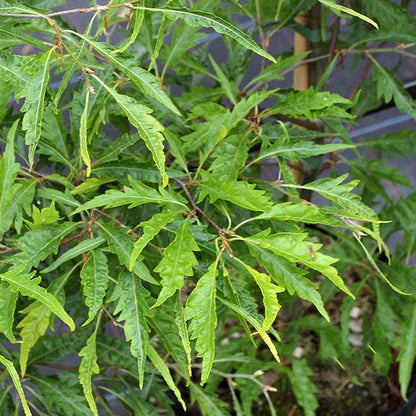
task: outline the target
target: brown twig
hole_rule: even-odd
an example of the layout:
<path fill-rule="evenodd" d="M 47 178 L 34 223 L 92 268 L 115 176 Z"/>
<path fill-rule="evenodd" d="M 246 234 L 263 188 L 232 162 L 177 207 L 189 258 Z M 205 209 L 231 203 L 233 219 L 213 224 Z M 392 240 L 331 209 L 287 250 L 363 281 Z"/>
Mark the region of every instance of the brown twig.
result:
<path fill-rule="evenodd" d="M 20 252 L 21 250 L 20 248 L 16 247 L 7 247 L 3 245 L 0 245 L 3 250 L 1 251 L 0 252 L 0 256 L 11 253 L 16 252 Z"/>

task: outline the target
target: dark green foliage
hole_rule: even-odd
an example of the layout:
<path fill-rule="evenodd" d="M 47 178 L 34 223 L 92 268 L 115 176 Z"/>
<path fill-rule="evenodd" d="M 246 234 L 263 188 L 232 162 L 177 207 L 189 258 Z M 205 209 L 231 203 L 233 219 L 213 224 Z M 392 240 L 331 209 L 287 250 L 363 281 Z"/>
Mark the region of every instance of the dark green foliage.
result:
<path fill-rule="evenodd" d="M 379 60 L 381 48 L 414 59 L 414 17 L 391 0 L 353 1 L 350 8 L 329 0 L 218 1 L 136 0 L 61 12 L 64 2 L 0 0 L 0 141 L 0 365 L 0 413 L 34 415 L 114 415 L 118 406 L 135 415 L 174 415 L 178 407 L 196 409 L 203 415 L 277 415 L 284 394 L 283 414 L 298 406 L 308 416 L 317 414 L 322 396 L 320 371 L 330 363 L 338 363 L 349 383 L 361 384 L 364 368 L 386 377 L 398 361 L 397 387 L 406 399 L 416 353 L 416 288 L 411 260 L 416 254 L 416 193 L 395 199 L 385 184 L 412 188 L 412 182 L 399 170 L 388 165 L 391 158 L 415 152 L 414 132 L 405 130 L 354 143 L 347 132 L 360 115 L 385 101 L 416 119 L 415 103 L 397 76 L 398 66 L 387 68 Z M 336 65 L 347 55 L 366 56 L 373 82 L 359 82 L 351 100 L 323 89 Z M 321 39 L 327 55 L 305 52 L 294 56 L 291 50 L 274 57 L 275 39 L 290 26 L 317 44 Z M 276 87 L 303 61 L 328 63 L 318 84 L 304 91 Z M 329 25 L 318 30 L 301 27 L 295 17 L 318 10 Z M 71 26 L 71 18 L 82 14 L 88 20 L 84 33 Z M 386 243 L 400 229 L 404 234 L 391 257 Z M 331 40 L 339 15 L 348 18 L 349 29 L 341 27 L 337 39 Z M 214 52 L 224 46 L 228 56 L 223 63 Z M 337 174 L 338 161 L 345 162 L 348 174 Z M 238 21 L 249 22 L 247 29 L 238 28 Z M 404 42 L 392 48 L 385 43 Z"/>

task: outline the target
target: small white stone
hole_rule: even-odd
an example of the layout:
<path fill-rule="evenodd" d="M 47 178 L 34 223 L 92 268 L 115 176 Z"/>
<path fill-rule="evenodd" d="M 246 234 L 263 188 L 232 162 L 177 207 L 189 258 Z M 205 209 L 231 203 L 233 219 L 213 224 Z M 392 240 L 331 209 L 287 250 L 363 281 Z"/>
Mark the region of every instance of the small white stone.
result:
<path fill-rule="evenodd" d="M 357 320 L 352 320 L 352 318 L 349 322 L 349 326 L 350 330 L 354 333 L 362 333 L 363 331 L 362 325 L 362 321 L 361 319 Z"/>
<path fill-rule="evenodd" d="M 356 306 L 354 307 L 353 307 L 350 313 L 350 317 L 353 319 L 357 319 L 358 318 L 362 315 L 362 309 Z"/>
<path fill-rule="evenodd" d="M 293 357 L 298 359 L 302 358 L 302 357 L 304 353 L 304 348 L 303 348 L 299 346 L 297 347 L 296 347 L 293 353 Z"/>
<path fill-rule="evenodd" d="M 362 334 L 352 333 L 349 337 L 349 341 L 352 346 L 357 347 L 362 347 L 363 345 L 363 339 Z"/>

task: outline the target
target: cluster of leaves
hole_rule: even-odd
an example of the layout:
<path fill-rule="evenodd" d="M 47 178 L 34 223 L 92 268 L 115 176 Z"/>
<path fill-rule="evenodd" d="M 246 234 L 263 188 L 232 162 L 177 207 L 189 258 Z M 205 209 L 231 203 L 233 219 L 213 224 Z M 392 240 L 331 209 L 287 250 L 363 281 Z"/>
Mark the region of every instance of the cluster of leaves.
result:
<path fill-rule="evenodd" d="M 0 137 L 4 145 L 0 165 L 0 362 L 6 370 L 1 378 L 0 411 L 7 415 L 20 406 L 25 415 L 112 415 L 117 405 L 134 415 L 173 415 L 178 406 L 196 406 L 203 415 L 256 414 L 276 414 L 271 396 L 276 388 L 261 377 L 268 371 L 289 382 L 296 401 L 311 416 L 318 407 L 313 368 L 317 361 L 337 360 L 345 366 L 371 357 L 379 374 L 387 374 L 394 359 L 398 360 L 401 391 L 405 398 L 416 352 L 416 290 L 409 261 L 416 251 L 414 213 L 410 210 L 415 194 L 394 202 L 384 188 L 385 180 L 410 187 L 409 181 L 380 158 L 368 161 L 349 138 L 347 126 L 381 101 L 394 101 L 398 108 L 416 118 L 415 104 L 398 79 L 367 50 L 369 62 L 374 65 L 373 84 L 363 84 L 364 93 L 351 100 L 322 90 L 341 55 L 358 52 L 372 42 L 415 42 L 412 17 L 390 0 L 356 1 L 354 10 L 327 0 L 229 2 L 225 9 L 218 0 L 161 0 L 86 6 L 63 14 L 49 9 L 65 2 L 0 0 L 0 84 L 1 90 Z M 334 57 L 318 84 L 305 91 L 276 89 L 276 83 L 306 55 L 275 55 L 264 48 L 282 28 L 296 25 L 295 16 L 321 6 L 323 12 L 354 16 L 342 42 L 351 46 Z M 403 131 L 359 144 L 388 155 L 406 154 L 413 145 L 411 132 Z M 349 313 L 357 304 L 366 310 L 362 347 L 350 348 Z M 329 177 L 318 176 L 330 164 L 333 168 L 343 149 L 357 149 L 348 164 L 352 179 L 331 169 Z M 401 227 L 405 236 L 388 264 L 378 265 L 377 254 L 380 249 L 390 258 L 385 242 Z M 252 35 L 259 34 L 263 47 L 230 21 L 236 14 L 255 22 Z M 310 348 L 305 341 L 311 331 L 319 337 L 318 354 L 292 355 L 297 347 Z M 211 41 L 218 47 L 220 35 L 229 58 L 221 64 L 207 52 Z M 300 165 L 316 174 L 307 184 L 295 180 L 294 167 Z M 81 16 L 88 16 L 84 32 L 69 26 Z M 249 81 L 245 78 L 251 63 L 262 67 Z M 319 205 L 303 199 L 303 193 L 321 196 Z M 375 214 L 376 196 L 385 200 L 381 214 Z M 267 180 L 270 165 L 275 166 L 273 180 Z M 75 353 L 80 358 L 62 362 Z M 412 53 L 402 45 L 396 51 Z M 225 383 L 230 395 L 221 395 Z M 380 218 L 394 221 L 383 225 Z"/>

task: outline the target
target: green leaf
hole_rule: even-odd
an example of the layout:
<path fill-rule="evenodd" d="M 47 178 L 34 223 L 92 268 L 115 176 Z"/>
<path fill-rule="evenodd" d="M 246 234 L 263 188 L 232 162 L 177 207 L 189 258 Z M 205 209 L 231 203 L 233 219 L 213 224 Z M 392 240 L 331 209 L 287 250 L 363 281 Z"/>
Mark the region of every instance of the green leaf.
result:
<path fill-rule="evenodd" d="M 59 257 L 49 266 L 41 271 L 42 274 L 51 272 L 56 269 L 62 264 L 87 252 L 93 250 L 101 245 L 106 239 L 100 236 L 96 238 L 84 240 L 79 243 L 74 247 L 66 251 Z"/>
<path fill-rule="evenodd" d="M 274 322 L 281 307 L 277 299 L 276 294 L 284 291 L 285 289 L 276 285 L 272 283 L 270 277 L 263 273 L 259 272 L 238 259 L 237 260 L 242 264 L 254 279 L 259 287 L 261 291 L 263 299 L 263 304 L 265 311 L 265 317 L 261 327 L 258 333 L 264 333 L 271 327 Z"/>
<path fill-rule="evenodd" d="M 194 239 L 192 230 L 186 219 L 182 226 L 176 232 L 175 238 L 164 251 L 163 258 L 155 268 L 155 272 L 158 272 L 162 278 L 162 289 L 153 308 L 160 305 L 168 298 L 174 294 L 177 290 L 182 288 L 184 284 L 184 276 L 193 276 L 193 267 L 199 264 L 193 252 L 200 250 Z"/>
<path fill-rule="evenodd" d="M 212 367 L 215 354 L 215 331 L 217 324 L 216 304 L 215 300 L 216 296 L 216 281 L 218 260 L 210 265 L 207 272 L 199 279 L 195 288 L 188 298 L 184 312 L 185 321 L 191 320 L 189 327 L 191 338 L 196 340 L 195 348 L 197 352 L 198 356 L 202 358 L 202 363 L 201 386 L 207 381 Z"/>
<path fill-rule="evenodd" d="M 163 151 L 163 144 L 164 138 L 161 132 L 164 130 L 163 126 L 153 117 L 149 114 L 153 111 L 144 105 L 137 103 L 135 99 L 126 95 L 119 94 L 117 91 L 103 83 L 98 77 L 94 76 L 94 77 L 110 94 L 124 112 L 132 125 L 136 128 L 140 136 L 144 141 L 151 153 L 162 178 L 162 186 L 164 187 L 168 184 L 169 178 L 165 170 L 165 155 Z"/>
<path fill-rule="evenodd" d="M 292 359 L 292 371 L 288 373 L 292 388 L 298 402 L 305 412 L 305 416 L 315 416 L 315 411 L 319 406 L 315 394 L 319 391 L 313 382 L 312 383 L 311 377 L 314 373 L 304 360 Z"/>
<path fill-rule="evenodd" d="M 374 64 L 375 69 L 373 77 L 377 85 L 377 97 L 384 97 L 385 102 L 387 103 L 394 99 L 395 104 L 399 110 L 412 116 L 416 121 L 416 104 L 412 97 L 408 94 L 403 85 L 390 70 L 380 65 L 370 54 L 369 57 Z"/>
<path fill-rule="evenodd" d="M 178 214 L 183 211 L 168 211 L 156 214 L 148 220 L 141 223 L 140 224 L 143 230 L 143 234 L 134 244 L 133 249 L 129 263 L 129 270 L 132 270 L 134 264 L 140 255 L 142 251 L 147 245 L 161 230 L 165 226 L 173 221 Z"/>
<path fill-rule="evenodd" d="M 58 224 L 48 225 L 40 229 L 27 232 L 16 242 L 16 246 L 23 251 L 12 256 L 13 267 L 24 265 L 26 266 L 26 270 L 30 270 L 33 267 L 37 267 L 42 260 L 46 259 L 49 255 L 58 251 L 60 241 L 79 224 L 76 223 L 67 222 L 63 224 Z"/>
<path fill-rule="evenodd" d="M 183 304 L 178 293 L 177 300 L 173 305 L 173 299 L 169 300 L 159 307 L 156 316 L 152 316 L 148 318 L 149 324 L 160 339 L 164 347 L 178 366 L 182 376 L 189 380 L 191 373 L 191 358 L 190 360 L 191 349 L 186 324 L 183 317 Z"/>
<path fill-rule="evenodd" d="M 283 257 L 294 263 L 299 262 L 321 273 L 327 277 L 339 288 L 352 297 L 353 295 L 345 285 L 342 279 L 335 268 L 330 265 L 339 260 L 323 254 L 318 251 L 322 246 L 321 244 L 316 244 L 305 240 L 307 233 L 283 233 L 268 235 L 268 232 L 263 232 L 252 237 L 243 239 L 250 244 L 256 244 L 263 248 L 271 251 L 279 256 Z"/>
<path fill-rule="evenodd" d="M 163 147 L 164 138 L 161 132 L 164 130 L 163 126 L 152 116 L 149 114 L 153 111 L 145 106 L 136 102 L 136 100 L 131 97 L 117 93 L 113 88 L 109 87 L 98 78 L 99 77 L 93 76 L 109 93 L 114 99 L 126 115 L 133 126 L 137 129 L 140 136 L 144 141 L 147 147 L 151 152 L 155 163 L 162 177 L 162 185 L 164 188 L 167 184 L 169 179 L 165 170 L 165 157 Z"/>
<path fill-rule="evenodd" d="M 320 155 L 347 149 L 353 148 L 356 146 L 338 143 L 324 144 L 317 144 L 311 141 L 293 142 L 284 142 L 280 141 L 267 148 L 262 150 L 259 154 L 250 164 L 251 165 L 258 162 L 258 161 L 274 157 L 282 157 L 289 160 L 296 160 L 299 158 L 307 158 L 313 156 Z"/>
<path fill-rule="evenodd" d="M 193 400 L 197 402 L 201 410 L 203 416 L 230 416 L 229 412 L 224 409 L 228 406 L 225 402 L 221 401 L 215 393 L 210 392 L 206 389 L 200 387 L 194 383 L 190 383 L 190 389 Z"/>
<path fill-rule="evenodd" d="M 14 142 L 16 131 L 19 121 L 17 119 L 10 129 L 7 136 L 7 142 L 5 150 L 1 159 L 0 160 L 0 235 L 4 232 L 8 231 L 8 229 L 13 219 L 13 216 L 7 215 L 10 207 L 13 203 L 16 194 L 20 187 L 19 185 L 15 185 L 15 180 L 19 171 L 20 165 L 15 162 L 14 146 Z"/>
<path fill-rule="evenodd" d="M 15 368 L 12 361 L 8 360 L 4 356 L 0 355 L 0 363 L 5 367 L 9 374 L 15 387 L 21 402 L 24 412 L 25 416 L 33 416 L 28 405 L 19 377 Z"/>
<path fill-rule="evenodd" d="M 202 201 L 209 194 L 211 203 L 212 203 L 219 199 L 225 200 L 244 208 L 255 211 L 266 211 L 271 208 L 270 197 L 265 195 L 265 191 L 255 189 L 255 185 L 244 181 L 226 182 L 219 181 L 207 172 L 201 171 L 201 175 L 203 179 L 200 185 L 201 190 L 198 202 Z"/>
<path fill-rule="evenodd" d="M 410 153 L 416 153 L 416 139 L 414 136 L 414 131 L 411 131 L 404 129 L 375 138 L 371 138 L 367 139 L 362 142 L 356 144 L 356 146 L 360 146 L 376 150 L 383 153 L 387 153 L 392 155 L 397 154 L 404 156 L 406 156 Z"/>
<path fill-rule="evenodd" d="M 137 362 L 139 377 L 139 387 L 143 389 L 144 377 L 144 369 L 146 358 L 146 349 L 149 343 L 149 330 L 146 318 L 150 313 L 147 303 L 148 292 L 141 286 L 140 281 L 132 273 L 124 271 L 120 273 L 118 284 L 119 288 L 113 297 L 118 301 L 113 314 L 119 314 L 118 321 L 125 321 L 123 325 L 126 341 L 131 343 L 130 348 L 131 354 L 137 358 Z"/>
<path fill-rule="evenodd" d="M 232 86 L 230 81 L 226 75 L 220 67 L 215 61 L 212 57 L 213 56 L 209 55 L 209 58 L 212 65 L 216 73 L 217 78 L 221 86 L 223 91 L 232 104 L 235 105 L 237 104 L 236 95 L 236 89 Z"/>
<path fill-rule="evenodd" d="M 68 189 L 65 192 L 65 193 L 52 188 L 42 187 L 37 190 L 38 197 L 43 198 L 57 202 L 62 204 L 66 206 L 74 207 L 78 207 L 81 205 L 71 194 Z"/>
<path fill-rule="evenodd" d="M 184 410 L 186 410 L 186 406 L 181 396 L 181 392 L 176 385 L 170 373 L 169 369 L 162 358 L 159 355 L 155 349 L 149 344 L 147 344 L 146 349 L 147 354 L 152 363 L 162 376 L 166 383 L 175 395 L 177 399 L 182 406 Z"/>
<path fill-rule="evenodd" d="M 89 37 L 70 30 L 67 31 L 77 36 L 78 36 L 89 44 L 99 53 L 115 66 L 119 68 L 143 93 L 149 95 L 157 100 L 176 114 L 181 115 L 179 111 L 175 106 L 159 84 L 158 79 L 152 74 L 137 65 L 137 61 L 134 56 L 126 54 L 115 53 L 115 48 L 108 44 L 103 42 L 96 42 Z"/>
<path fill-rule="evenodd" d="M 14 291 L 19 291 L 22 295 L 30 297 L 37 300 L 44 305 L 53 313 L 69 326 L 71 330 L 75 330 L 75 325 L 71 317 L 67 313 L 57 299 L 44 288 L 39 285 L 41 277 L 33 278 L 35 272 L 28 274 L 23 274 L 24 266 L 21 266 L 10 270 L 5 273 L 0 274 L 0 279 L 8 283 Z"/>
<path fill-rule="evenodd" d="M 12 290 L 12 287 L 8 284 L 4 282 L 0 282 L 0 332 L 4 333 L 8 340 L 13 343 L 16 343 L 17 341 L 13 333 L 13 327 L 16 304 L 18 297 L 18 292 Z"/>
<path fill-rule="evenodd" d="M 20 351 L 20 356 L 19 358 L 22 374 L 25 373 L 28 361 L 29 354 L 33 346 L 37 343 L 39 338 L 44 335 L 48 327 L 49 326 L 53 327 L 52 311 L 48 306 L 42 303 L 37 300 L 21 311 L 27 315 L 18 324 L 17 328 L 21 328 L 20 334 L 21 338 Z M 50 284 L 48 289 L 54 297 L 58 296 L 63 290 L 63 288 L 69 278 L 77 266 L 75 266 L 72 270 L 55 280 Z"/>
<path fill-rule="evenodd" d="M 377 29 L 379 28 L 378 24 L 373 20 L 366 16 L 354 10 L 344 6 L 338 4 L 333 0 L 318 0 L 319 2 L 328 7 L 332 9 L 335 13 L 341 12 L 349 14 L 355 17 L 357 17 L 366 22 L 372 25 Z"/>
<path fill-rule="evenodd" d="M 90 90 L 87 88 L 84 108 L 81 116 L 80 123 L 80 154 L 82 159 L 86 165 L 87 169 L 86 172 L 86 176 L 89 177 L 91 173 L 91 161 L 88 150 L 88 124 L 89 102 Z"/>
<path fill-rule="evenodd" d="M 84 326 L 91 322 L 101 307 L 108 285 L 108 274 L 107 259 L 104 253 L 100 251 L 92 250 L 87 260 L 84 264 L 80 272 L 81 283 L 83 287 L 83 293 L 85 297 L 85 304 L 89 309 L 87 321 L 82 325 Z"/>
<path fill-rule="evenodd" d="M 280 203 L 273 206 L 271 210 L 252 218 L 251 220 L 266 220 L 275 219 L 281 221 L 288 221 L 303 222 L 313 224 L 322 224 L 340 227 L 345 227 L 345 223 L 342 221 L 334 217 L 334 214 L 330 211 L 328 212 L 323 208 L 305 203 L 295 204 L 289 202 L 284 203 Z"/>
<path fill-rule="evenodd" d="M 215 159 L 212 163 L 209 169 L 215 179 L 221 182 L 232 182 L 237 180 L 238 174 L 244 167 L 248 154 L 249 146 L 249 136 L 233 135 L 221 141 L 212 155 Z"/>
<path fill-rule="evenodd" d="M 45 207 L 40 210 L 33 204 L 32 215 L 33 222 L 25 221 L 31 230 L 35 230 L 40 229 L 49 224 L 56 223 L 59 219 L 59 212 L 55 208 L 55 201 L 52 201 L 49 207 Z"/>
<path fill-rule="evenodd" d="M 341 106 L 345 106 L 350 107 L 353 103 L 349 100 L 344 98 L 337 94 L 333 94 L 328 92 L 315 92 L 314 88 L 310 87 L 307 91 L 293 91 L 286 95 L 274 106 L 268 110 L 261 116 L 266 117 L 275 114 L 283 114 L 291 117 L 311 119 L 322 116 L 325 116 L 325 109 L 330 109 L 338 106 L 340 112 L 339 116 L 347 118 L 352 118 Z"/>
<path fill-rule="evenodd" d="M 38 153 L 49 156 L 49 160 L 67 165 L 72 170 L 74 170 L 71 160 L 71 155 L 68 144 L 67 135 L 67 128 L 64 124 L 62 111 L 55 113 L 51 106 L 47 106 L 44 110 L 42 129 L 42 134 L 39 143 Z"/>
<path fill-rule="evenodd" d="M 107 163 L 111 161 L 118 160 L 119 155 L 123 152 L 123 150 L 131 146 L 137 142 L 140 138 L 140 136 L 136 134 L 132 134 L 128 133 L 113 141 L 107 146 L 97 155 L 98 157 L 96 161 L 96 165 L 101 165 Z"/>
<path fill-rule="evenodd" d="M 129 266 L 133 245 L 132 238 L 125 233 L 129 230 L 117 227 L 110 223 L 102 224 L 97 222 L 97 224 L 101 229 L 107 241 L 109 250 L 118 257 L 120 263 L 126 267 Z M 153 284 L 159 285 L 158 283 L 152 276 L 143 262 L 138 262 L 136 261 L 133 268 L 133 272 L 142 279 Z"/>
<path fill-rule="evenodd" d="M 184 7 L 182 8 L 162 8 L 164 9 L 145 7 L 136 7 L 140 9 L 148 10 L 154 12 L 161 12 L 173 20 L 180 19 L 184 20 L 189 25 L 195 27 L 210 27 L 216 31 L 217 33 L 224 34 L 232 38 L 246 48 L 265 58 L 266 58 L 273 62 L 276 62 L 273 56 L 272 56 L 262 49 L 247 35 L 232 24 L 213 14 L 203 11 L 191 10 Z"/>
<path fill-rule="evenodd" d="M 86 398 L 91 411 L 94 416 L 99 416 L 98 411 L 93 394 L 92 387 L 92 378 L 94 374 L 99 374 L 100 369 L 97 363 L 96 347 L 96 343 L 97 327 L 92 335 L 88 339 L 86 344 L 81 350 L 79 355 L 82 359 L 79 368 L 79 379 L 83 389 L 84 394 Z"/>
<path fill-rule="evenodd" d="M 50 50 L 39 57 L 34 64 L 34 68 L 30 68 L 32 74 L 28 80 L 26 85 L 21 94 L 26 99 L 21 111 L 25 113 L 23 118 L 22 125 L 23 130 L 26 130 L 26 134 L 25 139 L 26 143 L 29 147 L 29 158 L 30 166 L 32 166 L 34 162 L 34 156 L 37 145 L 41 135 L 43 116 L 45 105 L 45 97 L 48 81 L 49 83 L 49 63 L 55 48 L 51 48 Z"/>
<path fill-rule="evenodd" d="M 84 204 L 78 208 L 72 213 L 73 215 L 89 209 L 99 207 L 104 205 L 108 208 L 119 207 L 117 206 L 127 205 L 131 208 L 144 204 L 150 203 L 165 204 L 171 204 L 171 203 L 187 207 L 183 203 L 179 202 L 173 195 L 162 189 L 159 191 L 131 179 L 130 182 L 133 188 L 124 187 L 124 192 L 116 190 L 109 190 L 103 195 L 99 195 L 92 200 Z"/>
<path fill-rule="evenodd" d="M 78 383 L 73 385 L 73 376 L 71 373 L 71 377 L 67 377 L 63 380 L 59 380 L 57 384 L 56 380 L 48 377 L 40 377 L 42 376 L 31 377 L 31 380 L 41 392 L 43 400 L 51 407 L 53 406 L 60 415 L 71 416 L 75 415 L 80 416 L 91 416 L 91 411 L 86 405 L 85 400 L 80 391 L 80 387 Z"/>
<path fill-rule="evenodd" d="M 296 292 L 299 297 L 314 304 L 317 309 L 329 323 L 330 319 L 326 311 L 320 293 L 319 295 L 318 286 L 313 282 L 304 276 L 307 272 L 286 259 L 276 255 L 268 250 L 255 245 L 250 245 L 249 248 L 251 253 L 257 260 L 260 265 L 265 268 L 270 275 L 278 284 L 286 289 L 291 296 Z"/>
<path fill-rule="evenodd" d="M 129 46 L 133 44 L 136 40 L 140 32 L 144 19 L 144 14 L 145 14 L 144 10 L 134 10 L 133 30 L 127 41 L 119 48 L 113 51 L 113 53 L 118 53 L 126 51 Z"/>
<path fill-rule="evenodd" d="M 400 389 L 402 397 L 407 401 L 407 392 L 410 381 L 416 353 L 416 303 L 415 303 L 406 324 L 402 337 L 401 349 L 398 357 L 399 365 L 399 375 Z"/>
<path fill-rule="evenodd" d="M 360 196 L 351 192 L 358 184 L 358 181 L 352 181 L 345 184 L 340 184 L 346 179 L 349 174 L 345 174 L 336 178 L 329 178 L 319 179 L 313 182 L 303 185 L 299 185 L 287 184 L 282 186 L 307 189 L 319 194 L 338 205 L 346 212 L 346 216 L 353 214 L 357 215 L 357 219 L 372 222 L 378 222 L 377 216 L 373 210 L 362 203 Z"/>

